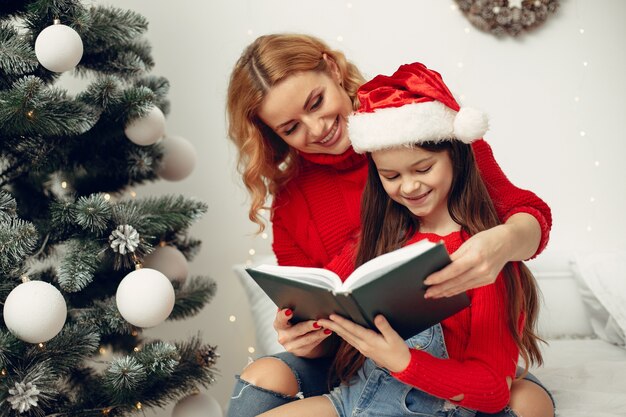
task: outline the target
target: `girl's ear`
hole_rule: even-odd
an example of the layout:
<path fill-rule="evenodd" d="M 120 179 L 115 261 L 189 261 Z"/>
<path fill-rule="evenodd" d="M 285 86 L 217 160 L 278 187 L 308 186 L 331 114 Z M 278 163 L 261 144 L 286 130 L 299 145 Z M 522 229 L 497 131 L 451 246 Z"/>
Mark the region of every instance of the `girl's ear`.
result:
<path fill-rule="evenodd" d="M 343 77 L 339 68 L 335 60 L 327 54 L 325 53 L 324 52 L 322 57 L 323 59 L 326 63 L 334 80 L 340 84 L 341 85 L 343 85 Z"/>

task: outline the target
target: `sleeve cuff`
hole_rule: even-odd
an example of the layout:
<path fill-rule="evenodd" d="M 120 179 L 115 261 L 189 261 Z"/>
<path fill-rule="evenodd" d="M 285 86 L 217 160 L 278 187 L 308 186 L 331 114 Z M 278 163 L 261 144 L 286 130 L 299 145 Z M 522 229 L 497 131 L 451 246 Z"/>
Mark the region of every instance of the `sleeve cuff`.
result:
<path fill-rule="evenodd" d="M 538 256 L 545 248 L 549 240 L 550 226 L 547 220 L 541 212 L 535 208 L 527 206 L 522 206 L 520 207 L 515 207 L 504 216 L 503 222 L 506 222 L 509 218 L 515 214 L 520 213 L 526 213 L 532 215 L 538 222 L 540 226 L 541 232 L 541 237 L 539 245 L 537 249 L 533 255 L 525 260 L 531 260 Z"/>

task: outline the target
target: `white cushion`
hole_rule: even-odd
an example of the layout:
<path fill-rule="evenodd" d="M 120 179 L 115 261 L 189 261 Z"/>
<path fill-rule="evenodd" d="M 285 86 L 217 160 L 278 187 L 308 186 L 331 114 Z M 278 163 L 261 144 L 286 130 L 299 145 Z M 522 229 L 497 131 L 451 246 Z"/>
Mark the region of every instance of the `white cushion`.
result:
<path fill-rule="evenodd" d="M 531 270 L 536 279 L 541 292 L 541 301 L 538 325 L 538 334 L 545 339 L 583 338 L 592 337 L 594 333 L 577 284 L 571 255 L 553 250 L 544 252 L 536 259 L 526 263 Z"/>
<path fill-rule="evenodd" d="M 232 267 L 245 290 L 251 311 L 256 335 L 256 350 L 259 355 L 264 355 L 277 353 L 285 350 L 277 341 L 277 334 L 273 326 L 273 324 L 277 311 L 277 307 L 273 302 L 261 289 L 245 270 L 246 265 L 239 264 Z M 255 264 L 277 264 L 274 256 L 260 258 Z"/>
<path fill-rule="evenodd" d="M 580 255 L 576 259 L 577 274 L 582 298 L 586 306 L 593 330 L 598 337 L 619 346 L 626 346 L 626 252 L 606 252 Z"/>

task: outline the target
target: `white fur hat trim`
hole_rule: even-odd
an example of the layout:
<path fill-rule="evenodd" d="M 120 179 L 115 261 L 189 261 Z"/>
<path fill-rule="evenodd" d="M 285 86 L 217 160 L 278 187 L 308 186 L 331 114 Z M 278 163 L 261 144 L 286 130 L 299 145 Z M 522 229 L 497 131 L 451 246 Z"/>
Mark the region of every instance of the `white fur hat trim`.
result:
<path fill-rule="evenodd" d="M 435 142 L 458 139 L 466 143 L 482 138 L 488 129 L 488 121 L 485 114 L 472 108 L 461 108 L 458 113 L 438 101 L 428 101 L 430 102 L 412 103 L 397 107 L 380 108 L 368 113 L 356 113 L 349 116 L 348 125 L 349 134 L 354 150 L 358 153 L 370 152 L 413 143 L 427 142 Z"/>

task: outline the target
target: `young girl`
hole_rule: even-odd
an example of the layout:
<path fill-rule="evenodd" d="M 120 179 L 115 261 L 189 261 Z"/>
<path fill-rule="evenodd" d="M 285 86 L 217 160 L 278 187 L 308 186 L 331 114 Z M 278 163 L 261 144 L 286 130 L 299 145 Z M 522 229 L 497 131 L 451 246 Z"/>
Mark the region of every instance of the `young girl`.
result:
<path fill-rule="evenodd" d="M 404 342 L 381 315 L 375 319 L 380 334 L 336 315 L 316 321 L 323 328 L 332 330 L 345 341 L 335 361 L 335 371 L 343 383 L 326 395 L 296 401 L 262 414 L 263 417 L 288 416 L 342 417 L 353 416 L 474 416 L 478 411 L 494 413 L 507 407 L 519 355 L 527 366 L 543 361 L 534 330 L 537 314 L 537 290 L 532 276 L 522 263 L 508 263 L 494 283 L 468 291 L 471 306 Z M 497 214 L 480 176 L 470 143 L 485 134 L 486 122 L 481 113 L 468 108 L 460 108 L 438 74 L 418 63 L 401 66 L 391 77 L 379 76 L 359 88 L 360 109 L 348 121 L 353 148 L 358 152 L 368 152 L 369 170 L 362 202 L 362 230 L 356 257 L 356 265 L 402 246 L 424 239 L 443 242 L 451 254 L 472 235 L 500 223 Z M 514 409 L 506 408 L 508 415 L 517 415 Z"/>
<path fill-rule="evenodd" d="M 351 262 L 341 266 L 345 253 L 352 251 L 360 226 L 359 206 L 368 171 L 366 155 L 355 153 L 350 144 L 346 120 L 357 106 L 356 90 L 365 81 L 357 67 L 347 59 L 341 51 L 333 50 L 318 38 L 301 34 L 272 34 L 259 37 L 247 47 L 233 69 L 228 89 L 229 135 L 238 150 L 240 172 L 251 197 L 249 217 L 260 226 L 264 225 L 259 212 L 271 197 L 272 248 L 280 265 L 313 266 L 337 270 L 354 267 Z M 550 207 L 532 192 L 518 188 L 509 181 L 498 165 L 487 142 L 478 140 L 471 143 L 481 174 L 502 224 L 473 235 L 453 254 L 452 263 L 429 278 L 429 295 L 449 295 L 491 283 L 506 262 L 526 259 L 538 255 L 548 242 L 551 224 Z M 252 416 L 303 396 L 328 392 L 328 371 L 336 351 L 330 336 L 311 321 L 291 324 L 289 310 L 279 310 L 274 323 L 279 341 L 286 351 L 257 359 L 236 378 L 228 413 L 229 417 Z M 530 373 L 525 379 L 514 381 L 511 402 L 524 409 L 524 417 L 543 417 L 552 406 L 546 391 L 532 381 Z"/>

